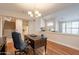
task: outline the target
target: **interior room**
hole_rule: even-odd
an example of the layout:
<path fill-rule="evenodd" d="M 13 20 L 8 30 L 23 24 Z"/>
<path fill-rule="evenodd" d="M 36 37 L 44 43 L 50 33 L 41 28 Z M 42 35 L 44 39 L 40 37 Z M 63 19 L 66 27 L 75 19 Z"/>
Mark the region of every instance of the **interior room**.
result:
<path fill-rule="evenodd" d="M 79 4 L 77 3 L 0 3 L 0 55 L 79 55 Z"/>

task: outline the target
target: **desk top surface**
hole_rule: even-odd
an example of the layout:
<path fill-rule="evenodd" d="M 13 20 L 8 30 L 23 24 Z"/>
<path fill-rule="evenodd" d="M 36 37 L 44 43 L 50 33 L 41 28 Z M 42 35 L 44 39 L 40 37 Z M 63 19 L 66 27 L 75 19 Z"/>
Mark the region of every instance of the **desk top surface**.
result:
<path fill-rule="evenodd" d="M 41 36 L 37 36 L 39 35 L 35 36 L 27 35 L 24 37 L 30 38 L 28 39 L 36 40 L 41 39 Z"/>
<path fill-rule="evenodd" d="M 29 35 L 25 35 L 25 39 L 28 38 L 26 39 L 37 40 L 45 39 L 47 37 L 43 37 L 43 38 L 39 35 L 33 36 Z"/>

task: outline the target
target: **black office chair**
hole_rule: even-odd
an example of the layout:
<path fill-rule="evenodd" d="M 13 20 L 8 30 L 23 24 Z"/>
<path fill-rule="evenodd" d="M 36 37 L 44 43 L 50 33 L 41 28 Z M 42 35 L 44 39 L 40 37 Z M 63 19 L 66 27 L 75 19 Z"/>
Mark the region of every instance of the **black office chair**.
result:
<path fill-rule="evenodd" d="M 29 45 L 27 43 L 23 42 L 23 40 L 21 38 L 21 34 L 17 32 L 12 32 L 12 36 L 14 44 L 14 46 L 16 49 L 15 53 L 16 55 L 18 51 L 19 54 L 27 54 L 29 50 Z"/>

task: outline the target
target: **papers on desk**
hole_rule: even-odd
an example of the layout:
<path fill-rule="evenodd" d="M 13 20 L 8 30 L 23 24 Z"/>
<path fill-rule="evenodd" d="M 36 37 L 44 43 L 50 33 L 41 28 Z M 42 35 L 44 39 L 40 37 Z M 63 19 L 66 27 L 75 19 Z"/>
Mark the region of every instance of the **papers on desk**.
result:
<path fill-rule="evenodd" d="M 32 37 L 37 37 L 37 35 L 33 34 L 29 35 Z"/>

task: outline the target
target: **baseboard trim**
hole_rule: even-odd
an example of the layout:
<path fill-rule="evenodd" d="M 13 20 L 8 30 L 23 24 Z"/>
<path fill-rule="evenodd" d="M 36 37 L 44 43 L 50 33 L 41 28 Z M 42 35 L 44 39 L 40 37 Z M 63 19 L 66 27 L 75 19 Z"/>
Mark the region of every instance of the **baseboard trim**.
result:
<path fill-rule="evenodd" d="M 47 41 L 51 41 L 58 44 L 71 48 L 79 51 L 79 48 L 69 45 L 59 42 L 53 40 L 49 40 Z"/>

